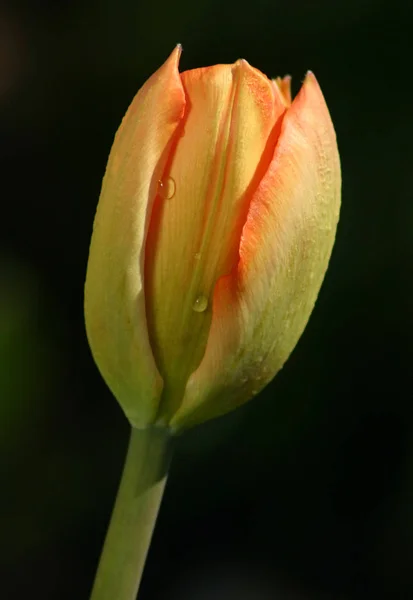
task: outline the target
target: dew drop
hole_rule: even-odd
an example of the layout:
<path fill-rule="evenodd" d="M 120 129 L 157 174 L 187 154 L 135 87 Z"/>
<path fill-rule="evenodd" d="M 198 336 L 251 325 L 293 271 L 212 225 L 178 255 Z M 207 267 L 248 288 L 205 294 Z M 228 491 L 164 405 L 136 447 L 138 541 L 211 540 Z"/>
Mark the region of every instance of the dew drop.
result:
<path fill-rule="evenodd" d="M 158 190 L 159 194 L 163 199 L 167 200 L 172 198 L 175 194 L 176 186 L 174 179 L 168 176 L 165 180 L 159 180 L 158 185 Z"/>
<path fill-rule="evenodd" d="M 194 257 L 196 259 L 194 260 L 199 260 L 201 256 L 202 255 L 198 252 L 197 252 Z"/>
<path fill-rule="evenodd" d="M 206 296 L 202 295 L 198 296 L 194 302 L 192 307 L 195 312 L 200 312 L 198 313 L 204 312 L 207 308 L 208 304 L 208 300 Z"/>

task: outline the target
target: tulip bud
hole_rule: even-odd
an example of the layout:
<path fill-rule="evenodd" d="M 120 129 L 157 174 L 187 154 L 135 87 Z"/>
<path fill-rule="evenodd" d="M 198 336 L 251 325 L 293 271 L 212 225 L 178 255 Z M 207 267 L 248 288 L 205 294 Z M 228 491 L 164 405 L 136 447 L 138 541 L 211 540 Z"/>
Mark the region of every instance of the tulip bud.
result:
<path fill-rule="evenodd" d="M 272 81 L 242 59 L 231 65 L 220 65 L 178 73 L 179 45 L 160 69 L 142 87 L 129 108 L 116 135 L 107 166 L 92 235 L 85 291 L 85 311 L 88 339 L 99 370 L 134 427 L 162 424 L 176 431 L 230 411 L 260 391 L 282 367 L 303 332 L 324 277 L 334 241 L 340 202 L 340 166 L 335 134 L 325 101 L 313 73 L 308 73 L 296 98 L 291 102 L 289 77 Z"/>

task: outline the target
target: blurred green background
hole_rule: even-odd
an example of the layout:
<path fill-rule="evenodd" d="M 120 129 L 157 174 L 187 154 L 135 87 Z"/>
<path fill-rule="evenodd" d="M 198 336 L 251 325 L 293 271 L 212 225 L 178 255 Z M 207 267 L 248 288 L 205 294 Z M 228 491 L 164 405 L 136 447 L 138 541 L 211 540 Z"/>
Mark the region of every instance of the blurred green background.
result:
<path fill-rule="evenodd" d="M 142 600 L 220 600 L 413 598 L 413 415 L 412 392 L 413 280 L 413 148 L 412 57 L 413 3 L 401 0 L 256 0 L 248 4 L 219 0 L 141 2 L 137 0 L 68 0 L 3 2 L 0 6 L 0 228 L 0 597 L 5 600 L 38 599 L 87 600 L 121 471 L 128 435 L 127 421 L 96 370 L 86 342 L 82 310 L 84 277 L 93 218 L 112 138 L 132 97 L 148 76 L 163 62 L 176 42 L 183 43 L 182 70 L 244 58 L 270 76 L 292 74 L 295 93 L 307 69 L 313 69 L 322 87 L 337 131 L 343 170 L 343 207 L 332 262 L 309 326 L 282 372 L 257 399 L 231 415 L 198 428 L 179 439 L 142 586 Z"/>

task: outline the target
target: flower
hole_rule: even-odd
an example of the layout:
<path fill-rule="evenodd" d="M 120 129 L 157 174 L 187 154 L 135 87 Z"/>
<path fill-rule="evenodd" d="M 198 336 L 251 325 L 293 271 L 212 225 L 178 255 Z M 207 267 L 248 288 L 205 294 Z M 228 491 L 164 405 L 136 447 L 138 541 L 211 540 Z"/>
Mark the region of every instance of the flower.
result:
<path fill-rule="evenodd" d="M 309 71 L 296 98 L 291 102 L 289 77 L 272 81 L 244 60 L 178 73 L 181 49 L 178 45 L 163 66 L 145 83 L 132 102 L 115 137 L 104 178 L 92 235 L 85 290 L 85 313 L 87 333 L 93 355 L 103 377 L 135 428 L 161 424 L 177 431 L 230 411 L 260 391 L 282 367 L 303 331 L 312 310 L 329 261 L 339 215 L 341 176 L 335 133 L 326 104 L 314 75 Z"/>

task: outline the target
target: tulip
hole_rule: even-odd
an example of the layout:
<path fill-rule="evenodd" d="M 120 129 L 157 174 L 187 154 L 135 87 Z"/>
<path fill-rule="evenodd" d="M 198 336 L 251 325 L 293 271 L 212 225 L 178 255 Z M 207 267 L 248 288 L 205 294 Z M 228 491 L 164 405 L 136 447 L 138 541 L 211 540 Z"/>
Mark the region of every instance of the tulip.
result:
<path fill-rule="evenodd" d="M 91 600 L 129 600 L 135 597 L 166 477 L 165 459 L 169 435 L 229 411 L 258 393 L 284 364 L 305 328 L 323 279 L 334 242 L 340 202 L 340 165 L 334 130 L 325 101 L 314 75 L 309 71 L 296 98 L 291 102 L 290 78 L 271 80 L 244 61 L 178 73 L 181 49 L 178 45 L 163 66 L 145 83 L 132 102 L 117 133 L 108 162 L 94 224 L 85 289 L 85 311 L 87 335 L 98 368 L 132 424 L 132 435 L 122 480 Z"/>
<path fill-rule="evenodd" d="M 340 165 L 334 129 L 322 94 L 314 75 L 309 71 L 296 98 L 291 102 L 289 77 L 272 81 L 245 61 L 179 72 L 178 65 L 181 49 L 178 45 L 163 66 L 145 83 L 132 102 L 114 139 L 98 204 L 90 250 L 85 292 L 85 309 L 88 338 L 96 362 L 107 383 L 134 427 L 144 428 L 151 424 L 165 425 L 176 431 L 230 411 L 256 394 L 273 378 L 291 353 L 309 318 L 325 273 L 333 245 L 340 204 Z"/>

